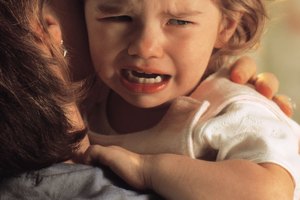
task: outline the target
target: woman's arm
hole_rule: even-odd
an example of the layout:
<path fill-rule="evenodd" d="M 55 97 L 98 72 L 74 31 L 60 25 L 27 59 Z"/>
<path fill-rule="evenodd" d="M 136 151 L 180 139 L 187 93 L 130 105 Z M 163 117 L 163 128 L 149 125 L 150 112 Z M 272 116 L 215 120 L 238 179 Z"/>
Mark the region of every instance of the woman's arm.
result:
<path fill-rule="evenodd" d="M 245 160 L 229 160 L 217 162 L 212 162 L 193 159 L 185 156 L 170 154 L 143 155 L 130 152 L 120 147 L 113 146 L 105 147 L 97 145 L 90 147 L 86 153 L 86 162 L 89 163 L 97 161 L 108 166 L 128 183 L 139 189 L 150 188 L 167 199 L 179 200 L 186 199 L 220 199 L 224 200 L 228 199 L 233 200 L 262 199 L 275 200 L 279 199 L 284 200 L 288 200 L 293 199 L 294 184 L 289 174 L 282 168 L 274 164 L 263 164 L 259 165 Z"/>

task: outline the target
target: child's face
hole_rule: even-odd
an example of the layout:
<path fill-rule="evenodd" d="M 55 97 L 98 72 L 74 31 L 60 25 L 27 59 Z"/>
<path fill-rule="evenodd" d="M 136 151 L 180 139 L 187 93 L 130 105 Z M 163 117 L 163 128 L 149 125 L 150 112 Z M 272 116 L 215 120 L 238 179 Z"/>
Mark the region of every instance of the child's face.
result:
<path fill-rule="evenodd" d="M 127 101 L 132 104 L 139 107 L 154 107 L 170 101 L 179 96 L 186 95 L 192 91 L 199 82 L 208 64 L 212 51 L 214 47 L 219 47 L 221 31 L 220 24 L 221 18 L 221 14 L 216 5 L 210 0 L 85 0 L 85 9 L 91 54 L 95 69 L 97 73 L 106 84 Z"/>

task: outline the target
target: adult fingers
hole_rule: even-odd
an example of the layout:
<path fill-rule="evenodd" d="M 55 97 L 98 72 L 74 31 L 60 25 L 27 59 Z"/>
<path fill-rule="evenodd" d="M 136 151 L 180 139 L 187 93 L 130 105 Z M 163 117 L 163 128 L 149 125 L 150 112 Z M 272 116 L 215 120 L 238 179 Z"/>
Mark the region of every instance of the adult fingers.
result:
<path fill-rule="evenodd" d="M 275 95 L 273 98 L 273 100 L 281 109 L 287 116 L 291 117 L 293 115 L 293 111 L 295 107 L 290 98 L 285 95 Z"/>
<path fill-rule="evenodd" d="M 251 80 L 256 74 L 257 66 L 254 60 L 251 58 L 247 56 L 246 56 L 239 58 L 237 61 L 232 64 L 231 69 L 230 79 L 234 82 L 241 84 L 245 84 Z"/>
<path fill-rule="evenodd" d="M 279 82 L 277 78 L 274 74 L 266 72 L 258 74 L 254 80 L 254 85 L 256 90 L 267 98 L 272 99 L 278 91 L 279 87 Z"/>

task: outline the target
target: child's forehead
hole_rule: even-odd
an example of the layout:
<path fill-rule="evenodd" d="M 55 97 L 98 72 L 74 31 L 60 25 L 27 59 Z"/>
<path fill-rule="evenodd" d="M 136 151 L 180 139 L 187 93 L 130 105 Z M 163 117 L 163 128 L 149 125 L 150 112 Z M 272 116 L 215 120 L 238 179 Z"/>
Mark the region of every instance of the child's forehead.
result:
<path fill-rule="evenodd" d="M 154 12 L 156 7 L 158 9 L 162 9 L 168 11 L 182 11 L 186 10 L 187 11 L 191 10 L 203 9 L 207 8 L 208 5 L 212 5 L 215 0 L 94 0 L 95 4 L 97 7 L 97 9 L 101 11 L 110 13 L 111 12 L 118 12 L 134 10 L 142 10 L 143 8 L 150 7 L 154 8 L 153 10 Z"/>

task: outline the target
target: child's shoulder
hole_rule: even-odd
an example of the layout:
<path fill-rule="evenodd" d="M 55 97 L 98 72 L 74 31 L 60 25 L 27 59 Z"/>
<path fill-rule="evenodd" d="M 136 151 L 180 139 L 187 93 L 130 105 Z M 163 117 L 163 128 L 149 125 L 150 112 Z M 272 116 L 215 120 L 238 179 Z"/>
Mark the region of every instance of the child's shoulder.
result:
<path fill-rule="evenodd" d="M 230 105 L 238 103 L 242 103 L 251 107 L 252 106 L 257 107 L 254 105 L 261 106 L 274 113 L 276 113 L 276 115 L 283 116 L 283 118 L 287 118 L 286 116 L 274 102 L 268 99 L 259 93 L 250 85 L 245 85 L 237 84 L 229 80 L 229 70 L 225 69 L 221 69 L 204 80 L 199 87 L 198 90 L 200 94 L 197 98 L 197 100 L 202 101 L 208 101 L 210 105 L 207 112 L 210 117 L 216 115 L 222 111 Z"/>
<path fill-rule="evenodd" d="M 198 91 L 202 91 L 198 99 L 202 102 L 207 101 L 209 105 L 199 121 L 202 124 L 207 124 L 208 120 L 211 128 L 215 126 L 223 129 L 220 124 L 226 124 L 229 126 L 235 126 L 244 127 L 244 129 L 252 129 L 252 127 L 261 127 L 262 131 L 266 127 L 277 127 L 278 129 L 291 130 L 288 132 L 299 132 L 300 129 L 298 124 L 286 116 L 278 106 L 272 101 L 263 96 L 250 87 L 233 83 L 228 78 L 229 73 L 226 69 L 222 69 L 209 77 L 201 83 Z M 300 133 L 296 134 L 300 135 Z"/>

